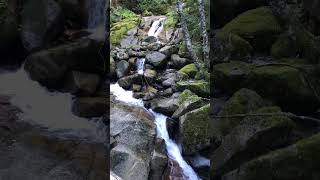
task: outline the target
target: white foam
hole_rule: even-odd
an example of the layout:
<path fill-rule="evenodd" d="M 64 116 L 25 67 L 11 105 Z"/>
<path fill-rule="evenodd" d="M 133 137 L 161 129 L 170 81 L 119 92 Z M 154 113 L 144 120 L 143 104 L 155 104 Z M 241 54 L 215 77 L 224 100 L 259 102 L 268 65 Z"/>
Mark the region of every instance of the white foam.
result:
<path fill-rule="evenodd" d="M 127 103 L 131 105 L 140 106 L 140 107 L 144 107 L 143 102 L 142 100 L 134 98 L 133 96 L 133 92 L 131 91 L 127 91 L 120 87 L 118 83 L 114 84 L 111 84 L 110 87 L 110 93 L 114 95 L 116 98 L 116 100 Z"/>

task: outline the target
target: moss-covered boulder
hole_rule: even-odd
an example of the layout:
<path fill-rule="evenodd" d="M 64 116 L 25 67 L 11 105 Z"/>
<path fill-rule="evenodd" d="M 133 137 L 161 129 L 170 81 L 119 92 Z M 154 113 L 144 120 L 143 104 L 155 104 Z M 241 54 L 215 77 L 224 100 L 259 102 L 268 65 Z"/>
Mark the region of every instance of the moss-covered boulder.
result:
<path fill-rule="evenodd" d="M 248 88 L 254 90 L 263 97 L 270 100 L 279 106 L 285 111 L 304 113 L 310 113 L 315 112 L 320 105 L 320 102 L 317 97 L 320 91 L 320 85 L 317 79 L 319 79 L 320 75 L 317 71 L 318 71 L 316 66 L 305 64 L 304 59 L 289 59 L 287 58 L 278 60 L 285 63 L 271 63 L 259 65 L 233 61 L 234 62 L 218 64 L 214 66 L 212 79 L 215 83 L 212 85 L 216 89 L 218 89 L 229 94 L 232 94 L 241 88 Z"/>
<path fill-rule="evenodd" d="M 189 90 L 184 90 L 180 95 L 178 101 L 179 107 L 174 113 L 172 116 L 172 118 L 178 118 L 186 113 L 198 108 L 202 106 L 204 103 L 202 100 L 202 98 L 193 93 Z"/>
<path fill-rule="evenodd" d="M 272 46 L 271 51 L 271 55 L 278 58 L 289 57 L 297 57 L 297 55 L 308 60 L 309 63 L 314 63 L 312 64 L 319 63 L 320 61 L 320 49 L 319 44 L 320 46 L 320 41 L 311 33 L 304 29 L 297 29 L 295 30 L 294 30 L 293 34 L 287 35 L 289 34 L 284 34 L 280 35 L 276 41 Z"/>
<path fill-rule="evenodd" d="M 275 116 L 247 116 L 240 124 L 240 125 L 233 129 L 231 133 L 224 138 L 222 143 L 219 148 L 214 151 L 210 161 L 215 162 L 211 167 L 211 171 L 214 178 L 222 175 L 238 167 L 245 162 L 246 162 L 273 149 L 280 147 L 289 143 L 293 135 L 292 130 L 295 126 L 294 122 L 285 116 L 273 115 Z M 263 107 L 252 113 L 272 113 L 281 112 L 281 109 L 278 107 Z"/>
<path fill-rule="evenodd" d="M 244 39 L 236 34 L 223 32 L 220 32 L 216 34 L 216 41 L 215 43 L 219 45 L 220 48 L 214 48 L 214 52 L 213 52 L 215 60 L 213 61 L 218 62 L 222 62 L 224 61 L 233 59 L 242 60 L 246 58 L 251 54 L 253 49 L 249 42 Z"/>
<path fill-rule="evenodd" d="M 268 51 L 273 43 L 274 40 L 279 33 L 281 33 L 281 27 L 276 18 L 273 14 L 271 9 L 267 7 L 262 7 L 247 11 L 241 14 L 223 27 L 222 31 L 236 34 L 245 39 L 249 41 L 255 50 L 262 51 Z"/>
<path fill-rule="evenodd" d="M 251 69 L 251 65 L 250 64 L 238 61 L 233 61 L 229 63 L 223 63 L 215 65 L 213 68 L 212 82 L 214 82 L 215 83 L 210 85 L 215 87 L 213 88 L 220 89 L 224 92 L 231 94 L 238 90 L 242 87 L 246 87 L 244 83 L 247 76 Z"/>
<path fill-rule="evenodd" d="M 178 90 L 183 91 L 187 89 L 191 91 L 199 96 L 204 97 L 209 97 L 210 95 L 210 87 L 209 82 L 208 82 L 204 80 L 198 80 L 196 81 L 180 81 L 176 83 Z"/>
<path fill-rule="evenodd" d="M 248 75 L 247 82 L 247 86 L 267 98 L 271 100 L 276 104 L 282 107 L 284 111 L 299 112 L 312 112 L 319 108 L 320 103 L 316 95 L 319 90 L 320 86 L 316 81 L 317 77 L 312 74 L 313 67 L 305 68 L 304 66 L 294 65 L 290 66 L 280 65 L 267 65 L 263 66 L 255 67 Z"/>
<path fill-rule="evenodd" d="M 310 63 L 314 63 L 315 64 L 320 62 L 320 40 L 316 38 L 313 34 L 308 31 L 303 29 L 296 32 L 296 39 L 299 46 L 299 52 L 303 58 L 307 58 Z"/>
<path fill-rule="evenodd" d="M 308 179 L 313 180 L 320 179 L 320 173 L 319 169 L 320 165 L 320 157 L 318 152 L 320 151 L 320 133 L 300 141 L 295 144 L 285 148 L 274 151 L 268 154 L 255 159 L 245 164 L 224 176 L 223 179 L 238 180 L 277 180 L 281 179 L 292 180 L 297 180 Z"/>
<path fill-rule="evenodd" d="M 139 21 L 139 17 L 137 15 L 136 17 L 132 17 L 124 19 L 118 22 L 112 24 L 110 30 L 110 40 L 111 44 L 119 44 L 122 39 L 124 38 L 128 31 L 132 29 L 138 25 Z"/>
<path fill-rule="evenodd" d="M 15 47 L 18 44 L 19 40 L 19 36 L 18 25 L 14 15 L 9 11 L 7 1 L 1 0 L 0 3 L 0 52 L 1 54 L 5 53 L 6 55 L 10 49 Z"/>
<path fill-rule="evenodd" d="M 180 73 L 184 73 L 188 75 L 188 76 L 192 78 L 195 77 L 196 73 L 197 75 L 198 70 L 195 64 L 189 64 L 185 66 L 179 70 Z"/>
<path fill-rule="evenodd" d="M 294 39 L 290 36 L 287 34 L 281 34 L 277 39 L 273 45 L 272 44 L 271 50 L 270 52 L 272 56 L 277 58 L 290 57 L 296 57 L 298 53 L 298 45 Z"/>
<path fill-rule="evenodd" d="M 209 119 L 210 106 L 209 104 L 207 105 L 202 107 L 198 109 L 192 111 L 180 117 L 180 130 L 183 149 L 183 153 L 186 154 L 192 154 L 198 152 L 198 151 L 210 146 L 210 138 Z"/>
<path fill-rule="evenodd" d="M 264 102 L 261 96 L 254 91 L 247 89 L 243 88 L 238 91 L 228 100 L 219 114 L 220 115 L 224 116 L 228 116 L 236 114 L 243 114 L 250 113 L 255 111 L 263 106 L 264 106 Z M 214 124 L 214 127 L 217 128 L 217 132 L 221 135 L 224 136 L 231 132 L 233 128 L 240 124 L 243 119 L 244 118 L 224 118 L 222 119 L 217 119 Z"/>

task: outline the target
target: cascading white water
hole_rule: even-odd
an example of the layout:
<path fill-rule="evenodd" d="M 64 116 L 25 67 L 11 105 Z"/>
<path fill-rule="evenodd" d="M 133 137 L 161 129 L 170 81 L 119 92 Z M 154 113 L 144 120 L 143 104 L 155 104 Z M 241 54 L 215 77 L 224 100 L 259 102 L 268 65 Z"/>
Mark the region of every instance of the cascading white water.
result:
<path fill-rule="evenodd" d="M 90 0 L 89 2 L 88 0 L 89 10 L 88 25 L 88 29 L 94 29 L 98 27 L 98 26 L 102 26 L 105 27 L 106 19 L 106 0 Z"/>
<path fill-rule="evenodd" d="M 164 18 L 160 18 L 159 20 L 154 21 L 151 27 L 148 32 L 148 36 L 151 36 L 158 37 L 158 36 L 161 32 L 163 29 L 165 20 L 167 19 L 163 17 Z"/>
<path fill-rule="evenodd" d="M 165 142 L 169 158 L 176 161 L 184 172 L 185 179 L 190 180 L 198 180 L 200 179 L 195 172 L 191 167 L 183 158 L 179 148 L 177 144 L 171 139 L 170 138 L 168 133 L 166 124 L 167 118 L 168 117 L 162 114 L 158 113 L 157 113 L 151 110 L 149 110 L 155 117 L 155 121 L 157 128 L 157 135 L 161 138 L 165 140 Z"/>
<path fill-rule="evenodd" d="M 145 58 L 137 58 L 136 66 L 137 68 L 137 73 L 141 75 L 143 75 L 144 71 Z"/>
<path fill-rule="evenodd" d="M 23 68 L 21 68 L 17 71 L 11 72 L 2 72 L 0 75 L 0 95 L 9 95 L 11 103 L 21 109 L 20 119 L 36 125 L 40 125 L 41 127 L 45 127 L 53 131 L 61 131 L 67 134 L 69 130 L 71 134 L 79 136 L 96 136 L 97 123 L 76 116 L 71 112 L 72 100 L 72 94 L 56 92 L 50 92 L 45 88 L 41 86 L 38 82 L 31 80 Z"/>

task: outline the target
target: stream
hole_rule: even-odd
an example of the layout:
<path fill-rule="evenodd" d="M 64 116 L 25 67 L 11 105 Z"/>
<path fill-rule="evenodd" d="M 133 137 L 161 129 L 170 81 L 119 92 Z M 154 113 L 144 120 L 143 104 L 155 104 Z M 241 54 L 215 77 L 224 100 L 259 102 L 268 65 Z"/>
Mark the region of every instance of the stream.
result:
<path fill-rule="evenodd" d="M 147 110 L 154 115 L 157 132 L 157 136 L 164 140 L 165 142 L 168 155 L 169 158 L 177 162 L 180 167 L 183 171 L 184 179 L 189 180 L 201 180 L 189 164 L 184 160 L 180 149 L 178 145 L 173 141 L 175 140 L 170 139 L 167 128 L 166 123 L 168 117 L 162 114 L 153 111 L 152 109 Z M 125 90 L 116 83 L 110 85 L 110 92 L 115 96 L 118 101 L 124 102 L 130 105 L 134 106 L 138 106 L 144 108 L 144 104 L 142 99 L 135 99 L 133 96 L 133 91 L 129 91 Z M 166 18 L 161 18 L 158 20 L 154 21 L 148 33 L 148 36 L 153 36 L 157 38 L 160 32 L 162 31 L 165 19 Z M 144 74 L 144 70 L 145 58 L 137 58 L 136 65 L 136 73 L 142 75 Z"/>

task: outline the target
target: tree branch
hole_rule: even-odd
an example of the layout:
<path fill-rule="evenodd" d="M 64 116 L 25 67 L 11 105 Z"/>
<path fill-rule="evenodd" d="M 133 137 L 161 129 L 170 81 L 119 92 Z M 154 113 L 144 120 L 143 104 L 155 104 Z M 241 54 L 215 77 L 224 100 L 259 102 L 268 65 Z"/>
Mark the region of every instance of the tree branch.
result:
<path fill-rule="evenodd" d="M 290 118 L 305 120 L 308 120 L 316 123 L 320 125 L 320 119 L 315 118 L 306 116 L 299 116 L 289 112 L 277 112 L 273 113 L 261 113 L 243 114 L 238 114 L 218 116 L 213 116 L 213 118 L 244 118 L 249 116 L 253 117 L 266 116 L 286 116 Z"/>

